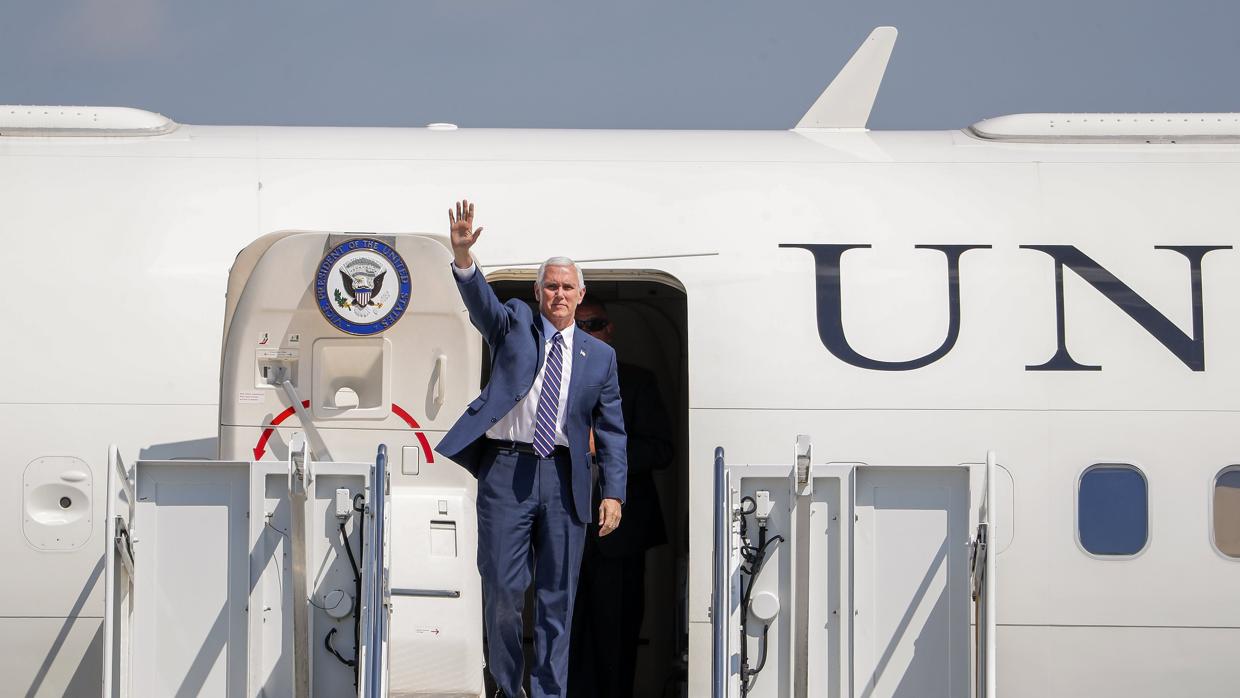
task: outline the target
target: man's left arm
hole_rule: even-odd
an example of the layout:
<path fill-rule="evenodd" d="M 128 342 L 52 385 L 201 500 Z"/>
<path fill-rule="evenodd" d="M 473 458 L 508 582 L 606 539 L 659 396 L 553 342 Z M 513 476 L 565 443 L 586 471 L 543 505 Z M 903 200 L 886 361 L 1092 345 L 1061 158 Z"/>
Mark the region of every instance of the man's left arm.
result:
<path fill-rule="evenodd" d="M 627 470 L 627 457 L 626 436 L 619 389 L 616 359 L 614 353 L 610 357 L 608 372 L 593 413 L 596 459 L 599 465 L 601 495 L 603 499 L 614 499 L 623 504 L 626 496 Z"/>

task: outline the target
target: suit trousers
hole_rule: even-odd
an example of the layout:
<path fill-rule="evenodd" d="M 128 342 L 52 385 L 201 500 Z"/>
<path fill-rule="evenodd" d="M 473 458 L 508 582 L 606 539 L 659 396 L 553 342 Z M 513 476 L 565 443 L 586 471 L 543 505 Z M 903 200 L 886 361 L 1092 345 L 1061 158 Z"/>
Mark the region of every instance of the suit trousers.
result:
<path fill-rule="evenodd" d="M 570 455 L 561 448 L 550 458 L 489 446 L 478 468 L 478 565 L 482 581 L 488 664 L 493 680 L 505 696 L 521 696 L 524 670 L 522 638 L 524 597 L 532 579 L 534 583 L 534 658 L 530 676 L 531 698 L 567 695 L 568 671 L 572 616 L 586 527 L 574 517 Z"/>

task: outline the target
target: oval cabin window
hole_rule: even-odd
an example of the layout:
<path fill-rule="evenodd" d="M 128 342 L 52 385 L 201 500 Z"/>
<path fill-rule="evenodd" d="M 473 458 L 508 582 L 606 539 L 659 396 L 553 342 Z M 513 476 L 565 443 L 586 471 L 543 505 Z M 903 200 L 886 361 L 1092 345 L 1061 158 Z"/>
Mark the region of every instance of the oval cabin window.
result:
<path fill-rule="evenodd" d="M 1214 542 L 1219 551 L 1232 558 L 1240 558 L 1240 466 L 1231 466 L 1221 471 L 1215 481 L 1213 496 L 1213 520 Z"/>
<path fill-rule="evenodd" d="M 1077 532 L 1081 546 L 1089 553 L 1099 556 L 1130 556 L 1142 551 L 1148 540 L 1148 492 L 1146 479 L 1137 468 L 1126 464 L 1099 464 L 1091 467 L 1081 476 L 1077 501 Z"/>

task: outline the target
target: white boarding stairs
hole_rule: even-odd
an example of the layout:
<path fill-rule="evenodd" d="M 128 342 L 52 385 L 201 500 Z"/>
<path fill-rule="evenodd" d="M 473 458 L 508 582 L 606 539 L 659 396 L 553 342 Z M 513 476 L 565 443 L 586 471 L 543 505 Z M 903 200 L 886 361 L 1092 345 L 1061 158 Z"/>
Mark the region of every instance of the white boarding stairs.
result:
<path fill-rule="evenodd" d="M 798 436 L 791 465 L 726 465 L 722 447 L 715 452 L 715 548 L 712 608 L 712 698 L 996 698 L 995 649 L 995 454 L 989 451 L 984 462 L 937 466 L 876 465 L 844 462 L 813 464 L 809 437 Z"/>
<path fill-rule="evenodd" d="M 300 433 L 292 439 L 288 461 L 140 461 L 128 468 L 114 445 L 110 448 L 107 487 L 103 697 L 108 698 L 155 695 L 308 696 L 321 695 L 379 698 L 387 695 L 388 659 L 390 525 L 387 447 L 379 445 L 374 463 L 316 462 Z M 348 565 L 361 582 L 355 589 L 315 589 L 327 566 Z M 364 535 L 355 564 L 348 524 Z M 327 617 L 348 627 L 348 633 L 322 628 Z M 352 646 L 354 611 L 359 631 L 355 657 Z M 328 613 L 310 614 L 311 604 Z"/>

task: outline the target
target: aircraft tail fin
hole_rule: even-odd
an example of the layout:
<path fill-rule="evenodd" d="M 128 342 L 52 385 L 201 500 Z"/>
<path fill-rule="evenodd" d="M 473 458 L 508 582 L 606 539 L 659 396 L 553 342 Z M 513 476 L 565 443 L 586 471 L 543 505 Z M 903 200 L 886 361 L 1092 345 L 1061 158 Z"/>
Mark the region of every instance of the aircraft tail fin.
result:
<path fill-rule="evenodd" d="M 865 129 L 897 37 L 896 27 L 883 26 L 875 29 L 863 43 L 797 124 L 795 129 L 831 128 L 836 129 Z"/>

